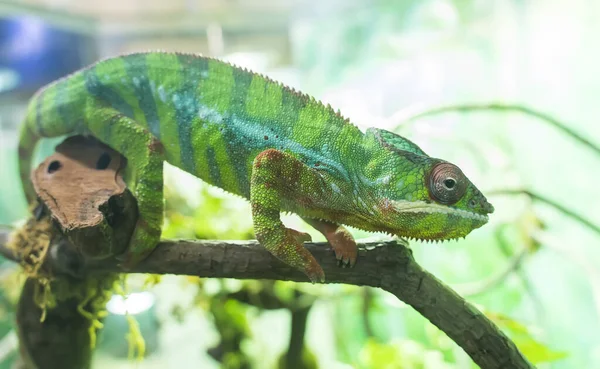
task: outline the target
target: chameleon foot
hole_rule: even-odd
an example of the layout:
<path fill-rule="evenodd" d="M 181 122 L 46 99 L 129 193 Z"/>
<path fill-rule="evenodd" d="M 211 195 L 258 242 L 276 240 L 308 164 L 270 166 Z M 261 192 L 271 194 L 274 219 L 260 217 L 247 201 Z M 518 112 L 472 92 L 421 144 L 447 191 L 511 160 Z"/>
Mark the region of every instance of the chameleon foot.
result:
<path fill-rule="evenodd" d="M 277 235 L 266 235 L 259 237 L 259 242 L 262 244 L 276 257 L 287 264 L 304 272 L 312 283 L 325 282 L 325 275 L 323 270 L 312 254 L 305 249 L 303 242 L 311 241 L 311 237 L 308 233 L 301 232 L 288 228 L 284 228 L 282 233 Z"/>
<path fill-rule="evenodd" d="M 322 283 L 325 282 L 325 275 L 323 269 L 312 255 L 306 250 L 302 244 L 304 242 L 310 242 L 312 239 L 308 233 L 297 231 L 286 227 L 286 238 L 292 238 L 288 241 L 294 244 L 296 253 L 302 260 L 301 268 L 313 284 L 318 282 Z"/>
<path fill-rule="evenodd" d="M 343 265 L 353 267 L 356 263 L 358 251 L 357 244 L 349 232 L 344 228 L 339 227 L 335 232 L 325 234 L 326 238 L 331 245 L 335 253 L 336 259 Z"/>
<path fill-rule="evenodd" d="M 308 242 L 312 241 L 312 237 L 307 233 L 294 230 L 295 229 L 286 228 L 286 233 L 288 233 L 290 237 L 293 237 L 298 243 Z"/>
<path fill-rule="evenodd" d="M 341 266 L 354 266 L 357 259 L 358 250 L 355 240 L 347 229 L 341 225 L 329 221 L 305 218 L 302 218 L 310 225 L 323 234 L 333 249 L 335 253 L 336 258 Z"/>

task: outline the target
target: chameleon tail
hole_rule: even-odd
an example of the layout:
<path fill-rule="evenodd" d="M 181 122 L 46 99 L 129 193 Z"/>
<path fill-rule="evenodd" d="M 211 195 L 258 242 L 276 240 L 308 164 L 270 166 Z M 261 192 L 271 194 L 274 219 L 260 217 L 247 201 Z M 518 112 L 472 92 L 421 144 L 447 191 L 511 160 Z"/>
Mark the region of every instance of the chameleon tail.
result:
<path fill-rule="evenodd" d="M 85 96 L 80 90 L 77 85 L 83 85 L 82 83 L 77 83 L 76 88 L 69 88 L 70 79 L 62 79 L 38 91 L 32 98 L 28 106 L 24 122 L 21 127 L 18 150 L 19 160 L 19 169 L 22 186 L 27 201 L 30 205 L 36 197 L 30 177 L 33 155 L 38 142 L 43 137 L 54 137 L 72 134 L 78 131 L 82 116 Z"/>
<path fill-rule="evenodd" d="M 32 126 L 29 122 L 32 118 L 26 118 L 26 121 L 21 128 L 18 149 L 18 157 L 19 171 L 22 187 L 28 204 L 31 204 L 35 199 L 35 192 L 30 177 L 33 154 L 37 143 L 41 138 L 32 128 Z"/>

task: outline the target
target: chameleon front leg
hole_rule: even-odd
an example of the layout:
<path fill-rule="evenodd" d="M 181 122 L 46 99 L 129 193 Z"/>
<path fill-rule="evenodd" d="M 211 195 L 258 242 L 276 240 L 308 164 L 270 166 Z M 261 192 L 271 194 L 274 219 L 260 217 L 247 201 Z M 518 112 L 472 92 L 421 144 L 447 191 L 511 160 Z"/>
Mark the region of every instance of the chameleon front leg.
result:
<path fill-rule="evenodd" d="M 304 272 L 313 283 L 325 281 L 324 271 L 313 256 L 303 247 L 302 243 L 311 239 L 308 234 L 291 229 L 285 227 L 280 218 L 280 213 L 283 200 L 294 201 L 305 204 L 311 201 L 311 196 L 320 193 L 320 178 L 316 172 L 291 155 L 274 149 L 270 149 L 262 152 L 254 159 L 251 178 L 250 197 L 255 234 L 260 243 L 275 256 L 287 264 Z"/>
<path fill-rule="evenodd" d="M 345 265 L 353 266 L 356 262 L 358 251 L 357 245 L 353 237 L 347 229 L 343 226 L 329 221 L 302 217 L 302 219 L 325 236 L 325 237 L 332 247 L 338 260 Z"/>
<path fill-rule="evenodd" d="M 127 160 L 124 177 L 128 187 L 137 200 L 138 212 L 138 218 L 126 252 L 118 258 L 123 261 L 123 267 L 131 268 L 153 251 L 160 239 L 163 220 L 163 171 L 164 151 L 161 143 L 148 131 L 134 121 L 111 108 L 94 102 L 89 104 L 86 111 L 88 127 L 93 135 L 123 155 Z"/>

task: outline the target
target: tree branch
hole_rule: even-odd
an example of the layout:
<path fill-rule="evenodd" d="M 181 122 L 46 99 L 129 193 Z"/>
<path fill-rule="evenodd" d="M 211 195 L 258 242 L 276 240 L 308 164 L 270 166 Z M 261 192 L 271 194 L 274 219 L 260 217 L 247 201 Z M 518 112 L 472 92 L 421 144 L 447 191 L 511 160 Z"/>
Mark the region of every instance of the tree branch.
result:
<path fill-rule="evenodd" d="M 307 248 L 322 266 L 326 274 L 326 283 L 341 283 L 382 288 L 413 307 L 462 347 L 482 369 L 519 368 L 533 368 L 516 347 L 489 319 L 447 286 L 417 264 L 410 249 L 394 241 L 360 243 L 358 261 L 353 269 L 339 268 L 332 250 L 326 243 L 305 243 Z M 255 241 L 236 242 L 214 241 L 169 240 L 161 242 L 153 253 L 130 271 L 123 270 L 115 260 L 89 261 L 85 268 L 87 272 L 120 272 L 187 275 L 212 278 L 265 279 L 307 282 L 307 278 L 300 272 L 279 261 Z M 0 244 L 0 253 L 14 260 L 13 254 Z M 64 265 L 61 260 L 48 260 L 51 264 Z M 56 252 L 49 254 L 50 258 L 62 253 Z M 0 240 L 6 240 L 4 233 Z"/>

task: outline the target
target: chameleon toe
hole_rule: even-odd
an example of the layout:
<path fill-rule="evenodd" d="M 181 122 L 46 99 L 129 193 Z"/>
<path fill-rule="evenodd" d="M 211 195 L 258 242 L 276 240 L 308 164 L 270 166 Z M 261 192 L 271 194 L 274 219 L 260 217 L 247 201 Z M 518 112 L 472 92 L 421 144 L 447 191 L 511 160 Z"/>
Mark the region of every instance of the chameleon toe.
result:
<path fill-rule="evenodd" d="M 319 264 L 317 263 L 316 265 L 312 265 L 308 268 L 305 271 L 305 272 L 312 284 L 320 283 L 324 283 L 325 281 L 325 274 L 323 270 Z"/>

